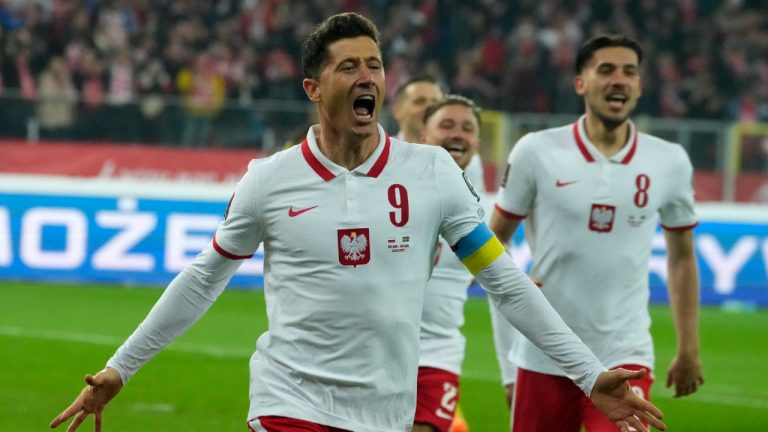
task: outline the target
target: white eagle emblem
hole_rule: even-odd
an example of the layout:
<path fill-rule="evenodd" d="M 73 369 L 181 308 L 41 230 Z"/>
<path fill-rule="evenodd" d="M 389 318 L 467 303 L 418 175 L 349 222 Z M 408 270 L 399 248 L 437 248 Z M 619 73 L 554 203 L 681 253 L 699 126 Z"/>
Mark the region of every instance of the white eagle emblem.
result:
<path fill-rule="evenodd" d="M 368 240 L 364 234 L 358 235 L 353 231 L 350 236 L 345 234 L 341 239 L 341 248 L 344 253 L 344 258 L 353 261 L 358 261 L 364 257 L 364 253 L 368 245 Z"/>
<path fill-rule="evenodd" d="M 592 214 L 592 218 L 594 222 L 595 228 L 600 229 L 606 229 L 610 227 L 610 224 L 613 219 L 613 210 L 609 208 L 603 207 L 594 207 Z"/>

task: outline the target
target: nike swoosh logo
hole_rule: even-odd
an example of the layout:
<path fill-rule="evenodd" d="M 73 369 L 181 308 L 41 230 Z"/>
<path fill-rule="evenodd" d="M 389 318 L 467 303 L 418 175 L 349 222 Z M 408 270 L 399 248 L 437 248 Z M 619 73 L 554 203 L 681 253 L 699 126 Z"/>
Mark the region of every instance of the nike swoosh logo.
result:
<path fill-rule="evenodd" d="M 557 180 L 556 183 L 556 187 L 562 187 L 570 185 L 578 182 L 578 180 L 572 181 L 568 181 L 562 182 L 564 181 Z"/>
<path fill-rule="evenodd" d="M 301 209 L 295 210 L 294 210 L 292 206 L 289 208 L 288 215 L 290 217 L 294 217 L 318 207 L 318 205 L 317 205 Z"/>

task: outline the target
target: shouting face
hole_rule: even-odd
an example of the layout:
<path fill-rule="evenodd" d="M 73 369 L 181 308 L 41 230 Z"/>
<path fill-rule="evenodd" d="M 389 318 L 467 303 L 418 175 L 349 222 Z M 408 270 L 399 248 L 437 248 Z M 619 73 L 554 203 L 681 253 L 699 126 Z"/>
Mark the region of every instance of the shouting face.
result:
<path fill-rule="evenodd" d="M 574 80 L 575 89 L 578 94 L 584 97 L 587 114 L 593 115 L 602 121 L 608 129 L 614 129 L 625 122 L 633 111 L 641 94 L 641 81 L 637 54 L 632 49 L 624 47 L 606 47 L 595 51 L 593 56 Z"/>

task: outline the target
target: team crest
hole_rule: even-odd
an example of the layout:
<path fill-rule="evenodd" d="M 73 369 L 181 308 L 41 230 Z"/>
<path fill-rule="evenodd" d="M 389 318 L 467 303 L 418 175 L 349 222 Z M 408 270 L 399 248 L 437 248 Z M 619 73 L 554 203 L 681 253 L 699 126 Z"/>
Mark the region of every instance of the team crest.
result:
<path fill-rule="evenodd" d="M 615 212 L 615 206 L 600 204 L 592 204 L 589 222 L 589 229 L 596 232 L 605 233 L 612 231 Z"/>
<path fill-rule="evenodd" d="M 370 236 L 368 228 L 357 228 L 353 229 L 338 229 L 338 242 L 339 262 L 343 265 L 350 265 L 354 266 L 367 264 L 370 260 Z"/>

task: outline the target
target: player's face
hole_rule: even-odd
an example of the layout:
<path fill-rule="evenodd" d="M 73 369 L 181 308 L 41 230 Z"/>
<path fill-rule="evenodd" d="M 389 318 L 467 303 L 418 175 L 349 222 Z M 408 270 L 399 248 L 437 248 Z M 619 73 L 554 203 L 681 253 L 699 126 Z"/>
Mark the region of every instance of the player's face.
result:
<path fill-rule="evenodd" d="M 624 47 L 608 47 L 597 50 L 574 81 L 576 92 L 584 97 L 587 114 L 596 116 L 610 129 L 617 127 L 625 122 L 633 111 L 641 94 L 642 88 L 637 55 L 634 50 Z"/>
<path fill-rule="evenodd" d="M 476 118 L 469 107 L 461 104 L 452 104 L 443 106 L 431 116 L 425 126 L 422 136 L 422 141 L 427 144 L 438 145 L 446 149 L 461 168 L 465 169 L 479 148 L 479 126 Z"/>
<path fill-rule="evenodd" d="M 319 104 L 319 114 L 339 130 L 348 131 L 359 136 L 369 136 L 377 134 L 377 125 L 384 98 L 384 70 L 379 48 L 370 37 L 361 36 L 336 41 L 328 46 L 329 59 L 322 71 L 312 100 Z"/>
<path fill-rule="evenodd" d="M 443 93 L 438 85 L 430 82 L 414 82 L 406 87 L 403 91 L 401 99 L 394 108 L 393 113 L 399 125 L 400 130 L 407 131 L 421 131 L 423 124 L 423 117 L 427 106 L 443 97 Z"/>

